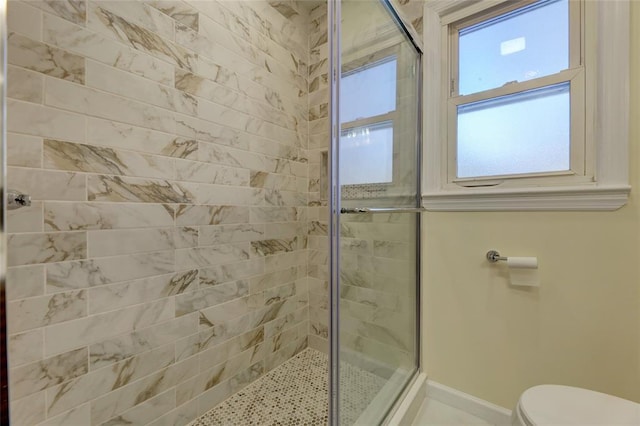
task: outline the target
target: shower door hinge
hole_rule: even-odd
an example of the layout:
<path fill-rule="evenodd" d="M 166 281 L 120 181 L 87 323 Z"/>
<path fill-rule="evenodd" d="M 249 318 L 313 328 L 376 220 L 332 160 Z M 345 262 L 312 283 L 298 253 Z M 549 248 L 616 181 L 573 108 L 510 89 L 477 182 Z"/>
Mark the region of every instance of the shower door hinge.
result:
<path fill-rule="evenodd" d="M 450 96 L 453 96 L 455 92 L 455 79 L 452 78 L 450 81 Z"/>

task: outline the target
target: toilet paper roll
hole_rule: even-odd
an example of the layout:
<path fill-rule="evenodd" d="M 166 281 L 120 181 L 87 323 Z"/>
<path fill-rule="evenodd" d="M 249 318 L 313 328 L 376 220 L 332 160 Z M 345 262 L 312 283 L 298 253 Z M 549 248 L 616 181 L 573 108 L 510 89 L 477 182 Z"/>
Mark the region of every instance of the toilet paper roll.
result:
<path fill-rule="evenodd" d="M 516 286 L 526 286 L 539 287 L 538 262 L 536 257 L 507 257 L 507 265 L 509 273 L 510 284 Z"/>

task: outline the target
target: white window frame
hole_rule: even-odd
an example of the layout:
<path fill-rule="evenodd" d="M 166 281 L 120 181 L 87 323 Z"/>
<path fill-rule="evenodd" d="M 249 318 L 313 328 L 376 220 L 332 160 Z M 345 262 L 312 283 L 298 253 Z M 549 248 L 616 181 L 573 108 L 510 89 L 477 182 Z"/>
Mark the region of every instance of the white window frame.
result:
<path fill-rule="evenodd" d="M 584 91 L 571 91 L 572 110 L 579 106 L 584 113 L 580 116 L 572 112 L 572 171 L 568 173 L 553 173 L 541 175 L 515 175 L 506 179 L 455 179 L 455 145 L 451 146 L 452 123 L 448 118 L 456 98 L 450 98 L 451 71 L 450 56 L 451 50 L 449 33 L 453 25 L 486 10 L 514 3 L 508 0 L 426 0 L 424 11 L 425 42 L 423 139 L 424 143 L 423 203 L 428 210 L 459 211 L 556 210 L 614 210 L 623 206 L 627 201 L 630 190 L 628 172 L 629 74 L 629 0 L 612 1 L 593 1 L 569 0 L 580 3 L 578 16 L 574 5 L 569 15 L 581 21 L 581 40 L 570 40 L 575 54 L 577 42 L 581 58 L 571 57 L 569 70 L 539 80 L 552 81 L 559 78 L 573 78 L 577 88 L 584 86 Z M 510 87 L 492 89 L 496 96 L 509 93 Z M 532 82 L 524 82 L 518 91 L 531 86 Z M 518 7 L 531 2 L 518 2 Z"/>
<path fill-rule="evenodd" d="M 488 12 L 447 25 L 443 25 L 444 37 L 449 36 L 449 53 L 448 68 L 451 90 L 447 100 L 447 127 L 448 143 L 447 148 L 448 156 L 447 169 L 448 181 L 451 185 L 472 186 L 490 186 L 495 185 L 512 186 L 537 185 L 542 184 L 546 181 L 554 181 L 556 176 L 572 176 L 581 180 L 588 179 L 585 167 L 584 111 L 586 106 L 584 97 L 585 89 L 585 74 L 580 33 L 582 26 L 580 1 L 569 2 L 569 50 L 570 54 L 568 69 L 555 74 L 521 82 L 515 82 L 499 87 L 470 94 L 459 94 L 459 31 L 463 29 L 508 13 L 537 2 L 539 0 L 523 0 L 505 3 Z M 457 108 L 461 105 L 512 95 L 525 91 L 542 88 L 566 82 L 570 83 L 571 136 L 570 145 L 570 171 L 482 177 L 458 178 L 456 173 L 457 165 Z"/>

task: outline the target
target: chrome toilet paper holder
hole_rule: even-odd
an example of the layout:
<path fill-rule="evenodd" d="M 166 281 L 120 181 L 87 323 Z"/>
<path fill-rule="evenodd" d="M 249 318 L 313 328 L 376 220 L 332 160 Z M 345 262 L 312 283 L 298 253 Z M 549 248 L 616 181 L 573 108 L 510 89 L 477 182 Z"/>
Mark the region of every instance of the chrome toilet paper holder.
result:
<path fill-rule="evenodd" d="M 489 262 L 494 263 L 500 261 L 507 261 L 508 258 L 506 257 L 501 256 L 499 252 L 495 250 L 491 250 L 486 253 L 486 257 Z"/>

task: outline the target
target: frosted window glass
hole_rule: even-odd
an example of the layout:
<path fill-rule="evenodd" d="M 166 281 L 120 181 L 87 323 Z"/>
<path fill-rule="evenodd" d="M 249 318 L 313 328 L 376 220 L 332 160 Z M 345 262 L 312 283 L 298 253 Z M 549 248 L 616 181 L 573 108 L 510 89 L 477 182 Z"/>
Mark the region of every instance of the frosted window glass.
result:
<path fill-rule="evenodd" d="M 461 178 L 559 171 L 570 170 L 570 82 L 480 102 L 458 106 L 458 129 L 457 176 Z"/>
<path fill-rule="evenodd" d="M 381 183 L 387 183 L 392 182 L 393 150 L 393 129 L 392 122 L 385 122 L 379 124 L 354 128 L 343 131 L 341 135 L 339 151 L 340 159 L 340 177 L 342 185 Z"/>
<path fill-rule="evenodd" d="M 377 116 L 391 112 L 396 109 L 396 73 L 397 59 L 393 58 L 343 76 L 340 83 L 340 119 L 342 123 L 354 121 L 359 119 Z"/>
<path fill-rule="evenodd" d="M 541 2 L 461 30 L 459 40 L 459 94 L 466 95 L 502 86 L 506 83 L 516 81 L 520 82 L 553 74 L 569 68 L 569 17 L 568 0 L 555 0 Z"/>

